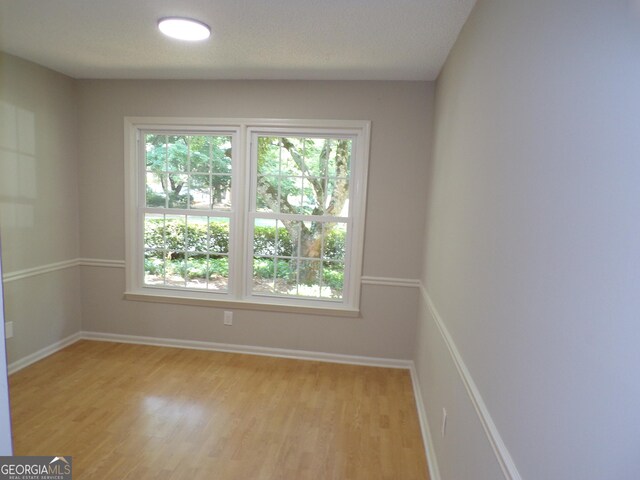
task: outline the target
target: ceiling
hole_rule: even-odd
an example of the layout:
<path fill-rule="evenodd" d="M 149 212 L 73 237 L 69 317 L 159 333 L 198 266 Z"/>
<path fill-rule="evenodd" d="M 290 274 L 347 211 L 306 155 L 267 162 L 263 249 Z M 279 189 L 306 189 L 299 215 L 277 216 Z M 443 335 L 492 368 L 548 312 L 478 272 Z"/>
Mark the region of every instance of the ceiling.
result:
<path fill-rule="evenodd" d="M 0 0 L 0 50 L 45 66 L 76 78 L 167 79 L 306 79 L 329 80 L 435 80 L 459 32 L 476 0 L 78 0 Z M 157 18 L 173 15 L 196 18 L 212 26 L 212 38 L 200 43 L 187 43 L 165 38 L 157 29 Z"/>

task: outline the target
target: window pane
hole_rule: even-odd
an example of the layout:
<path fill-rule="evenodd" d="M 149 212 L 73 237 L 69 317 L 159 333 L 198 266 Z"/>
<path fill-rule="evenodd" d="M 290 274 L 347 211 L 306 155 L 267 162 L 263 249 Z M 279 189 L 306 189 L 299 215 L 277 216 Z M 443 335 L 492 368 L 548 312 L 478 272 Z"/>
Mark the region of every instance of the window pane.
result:
<path fill-rule="evenodd" d="M 266 176 L 257 178 L 256 201 L 256 211 L 265 212 L 279 212 L 278 199 L 279 178 L 275 176 Z"/>
<path fill-rule="evenodd" d="M 352 142 L 350 139 L 341 139 L 336 141 L 335 150 L 330 153 L 328 160 L 328 170 L 327 175 L 331 177 L 349 177 L 351 160 Z"/>
<path fill-rule="evenodd" d="M 213 143 L 213 138 L 209 136 L 194 135 L 188 137 L 189 147 L 189 172 L 209 173 L 210 171 Z"/>
<path fill-rule="evenodd" d="M 208 281 L 208 258 L 207 254 L 189 254 L 187 258 L 187 288 L 206 289 Z"/>
<path fill-rule="evenodd" d="M 320 295 L 324 298 L 340 299 L 343 297 L 344 283 L 344 263 L 340 262 L 324 262 L 323 263 L 322 279 L 323 287 Z"/>
<path fill-rule="evenodd" d="M 166 279 L 165 281 L 167 286 L 186 287 L 186 282 L 187 270 L 186 255 L 184 252 L 172 251 L 168 251 L 166 259 Z"/>
<path fill-rule="evenodd" d="M 274 277 L 275 271 L 274 267 L 275 263 L 273 258 L 261 257 L 253 257 L 253 292 L 260 293 L 272 293 L 275 291 L 274 284 Z"/>
<path fill-rule="evenodd" d="M 323 163 L 325 166 L 330 146 L 331 140 L 329 139 L 307 138 L 302 141 L 302 150 L 298 156 L 301 161 L 297 163 L 302 166 L 302 173 L 306 176 L 320 176 L 323 169 Z"/>
<path fill-rule="evenodd" d="M 281 146 L 280 157 L 280 174 L 287 176 L 299 176 L 303 175 L 303 170 L 299 167 L 304 166 L 303 140 L 299 138 L 291 137 L 286 138 L 282 137 L 278 139 Z"/>
<path fill-rule="evenodd" d="M 189 208 L 194 209 L 211 209 L 211 176 L 207 174 L 192 174 L 189 179 Z"/>
<path fill-rule="evenodd" d="M 297 265 L 298 261 L 294 259 L 278 259 L 276 262 L 276 277 L 275 292 L 280 294 L 293 295 L 297 295 Z"/>
<path fill-rule="evenodd" d="M 145 252 L 144 263 L 144 283 L 148 285 L 164 285 L 165 281 L 164 279 L 165 275 L 165 267 L 164 252 L 162 251 L 150 250 Z"/>
<path fill-rule="evenodd" d="M 169 135 L 167 138 L 167 171 L 175 173 L 188 172 L 188 156 L 189 150 L 187 144 L 187 135 Z"/>
<path fill-rule="evenodd" d="M 318 165 L 319 171 L 318 176 L 323 178 L 329 175 L 328 167 L 329 169 L 329 162 L 332 155 L 335 156 L 336 147 L 338 141 L 334 139 L 323 139 L 323 147 L 319 157 Z"/>
<path fill-rule="evenodd" d="M 188 175 L 169 174 L 167 186 L 168 188 L 168 204 L 169 208 L 187 208 L 189 196 L 188 189 Z"/>
<path fill-rule="evenodd" d="M 326 195 L 324 200 L 325 212 L 326 215 L 347 217 L 348 213 L 349 183 L 348 178 L 327 178 Z"/>
<path fill-rule="evenodd" d="M 324 213 L 323 204 L 324 190 L 325 184 L 324 179 L 315 177 L 305 178 L 302 187 L 302 195 L 300 213 L 307 215 L 321 215 Z"/>
<path fill-rule="evenodd" d="M 268 175 L 278 175 L 280 170 L 280 152 L 279 139 L 272 137 L 258 137 L 258 155 L 257 172 L 259 176 Z"/>
<path fill-rule="evenodd" d="M 165 224 L 164 215 L 145 214 L 144 237 L 145 250 L 165 250 Z"/>
<path fill-rule="evenodd" d="M 299 260 L 299 270 L 298 274 L 299 276 L 298 295 L 310 297 L 320 297 L 320 283 L 321 261 L 317 260 Z"/>
<path fill-rule="evenodd" d="M 323 235 L 323 224 L 320 222 L 300 222 L 299 247 L 298 253 L 301 258 L 320 258 L 322 249 Z"/>
<path fill-rule="evenodd" d="M 165 135 L 147 134 L 145 149 L 146 182 L 145 186 L 146 206 L 156 208 L 171 208 L 207 210 L 216 209 L 231 210 L 232 137 L 228 135 L 217 136 L 209 135 Z"/>
<path fill-rule="evenodd" d="M 349 197 L 349 181 L 352 143 L 350 139 L 282 137 L 258 137 L 258 161 L 257 210 L 296 214 L 328 214 L 337 216 L 342 213 Z"/>
<path fill-rule="evenodd" d="M 325 223 L 324 226 L 323 258 L 326 259 L 341 260 L 345 260 L 346 250 L 347 223 L 334 223 L 336 224 Z"/>
<path fill-rule="evenodd" d="M 156 172 L 158 173 L 167 171 L 167 136 L 165 135 L 147 134 L 145 140 L 145 160 L 146 170 Z"/>
<path fill-rule="evenodd" d="M 352 141 L 348 139 L 290 137 L 258 137 L 258 177 L 256 187 L 256 211 L 313 216 L 348 216 L 349 182 Z M 290 296 L 331 299 L 342 299 L 344 284 L 344 263 L 346 252 L 347 222 L 311 221 L 311 216 L 308 221 L 278 219 L 274 220 L 257 219 L 254 228 L 254 291 Z M 260 277 L 271 273 L 270 261 L 274 261 L 275 285 L 264 286 L 264 278 Z"/>
<path fill-rule="evenodd" d="M 232 136 L 217 136 L 212 138 L 213 143 L 212 156 L 212 173 L 230 174 L 232 170 Z"/>
<path fill-rule="evenodd" d="M 186 235 L 186 250 L 192 252 L 206 252 L 208 248 L 208 218 L 205 216 L 187 216 Z"/>
<path fill-rule="evenodd" d="M 284 221 L 278 220 L 277 223 L 278 228 L 277 231 L 278 234 L 277 239 L 277 247 L 276 251 L 278 256 L 289 257 L 298 257 L 298 252 L 300 237 L 300 226 L 301 222 L 295 221 Z"/>
<path fill-rule="evenodd" d="M 253 245 L 254 255 L 265 256 L 272 256 L 276 254 L 276 220 L 266 219 L 255 219 L 254 226 L 254 241 Z"/>
<path fill-rule="evenodd" d="M 274 293 L 278 295 L 338 299 L 342 298 L 343 286 L 346 228 L 346 222 L 335 223 L 304 221 L 288 221 L 265 219 L 256 219 L 254 227 L 254 246 L 253 289 L 254 293 Z M 275 284 L 270 280 L 274 272 L 276 277 Z"/>
<path fill-rule="evenodd" d="M 232 177 L 228 175 L 213 175 L 211 180 L 212 186 L 212 191 L 211 196 L 212 204 L 211 208 L 221 210 L 231 210 L 231 183 Z"/>
<path fill-rule="evenodd" d="M 208 248 L 211 253 L 229 253 L 229 229 L 230 227 L 228 218 L 217 218 L 209 217 L 209 244 Z"/>
<path fill-rule="evenodd" d="M 209 271 L 209 277 L 208 286 L 209 290 L 224 291 L 228 290 L 229 274 L 229 261 L 228 257 L 219 255 L 210 256 L 208 265 Z"/>
<path fill-rule="evenodd" d="M 155 207 L 164 208 L 166 205 L 166 193 L 163 184 L 168 185 L 167 176 L 165 175 L 147 172 L 146 177 L 146 186 L 145 190 L 146 194 L 146 207 Z"/>
<path fill-rule="evenodd" d="M 280 189 L 278 201 L 280 212 L 291 214 L 301 214 L 304 212 L 301 210 L 302 202 L 302 194 L 304 181 L 302 177 L 280 177 Z"/>
<path fill-rule="evenodd" d="M 166 250 L 174 252 L 185 252 L 186 250 L 185 238 L 186 230 L 186 217 L 179 215 L 166 215 L 165 224 L 165 245 Z"/>

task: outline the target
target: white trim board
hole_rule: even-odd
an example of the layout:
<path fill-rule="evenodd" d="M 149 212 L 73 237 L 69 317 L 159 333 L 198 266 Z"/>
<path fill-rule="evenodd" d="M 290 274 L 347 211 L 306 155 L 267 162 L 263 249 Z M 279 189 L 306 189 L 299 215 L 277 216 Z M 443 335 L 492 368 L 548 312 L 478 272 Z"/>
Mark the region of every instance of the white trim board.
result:
<path fill-rule="evenodd" d="M 372 285 L 390 286 L 399 287 L 420 288 L 420 281 L 416 279 L 394 278 L 386 277 L 362 276 L 361 279 L 361 284 Z"/>
<path fill-rule="evenodd" d="M 437 459 L 425 408 L 421 392 L 415 364 L 412 363 L 410 372 L 418 416 L 429 472 L 430 480 L 441 480 Z"/>
<path fill-rule="evenodd" d="M 89 266 L 111 268 L 125 268 L 125 262 L 121 260 L 93 259 L 94 258 L 76 258 L 73 259 L 52 263 L 30 268 L 7 273 L 2 276 L 2 280 L 7 283 L 36 276 L 69 268 L 80 266 Z"/>
<path fill-rule="evenodd" d="M 77 333 L 10 364 L 8 369 L 10 374 L 22 369 L 80 340 L 88 340 L 179 348 L 235 353 L 315 361 L 387 368 L 411 369 L 414 361 L 408 360 L 337 354 L 299 350 L 210 342 L 118 334 L 82 331 Z"/>
<path fill-rule="evenodd" d="M 180 348 L 266 356 L 326 362 L 389 368 L 410 369 L 413 362 L 409 360 L 347 355 L 289 349 L 209 342 L 201 341 L 139 336 L 83 331 L 82 339 L 101 341 Z"/>
<path fill-rule="evenodd" d="M 6 283 L 43 274 L 77 266 L 78 264 L 78 259 L 72 259 L 70 260 L 62 261 L 30 268 L 7 273 L 2 276 L 2 280 Z"/>
<path fill-rule="evenodd" d="M 106 268 L 125 268 L 125 260 L 113 260 L 94 258 L 79 258 L 77 263 L 81 266 L 101 267 Z"/>
<path fill-rule="evenodd" d="M 480 421 L 504 475 L 506 480 L 523 480 L 486 406 L 478 388 L 473 379 L 453 339 L 436 309 L 434 304 L 425 287 L 422 284 L 420 287 L 423 298 L 450 354 Z"/>
<path fill-rule="evenodd" d="M 8 365 L 8 374 L 10 375 L 40 360 L 45 358 L 82 339 L 82 333 L 78 332 L 39 350 Z"/>

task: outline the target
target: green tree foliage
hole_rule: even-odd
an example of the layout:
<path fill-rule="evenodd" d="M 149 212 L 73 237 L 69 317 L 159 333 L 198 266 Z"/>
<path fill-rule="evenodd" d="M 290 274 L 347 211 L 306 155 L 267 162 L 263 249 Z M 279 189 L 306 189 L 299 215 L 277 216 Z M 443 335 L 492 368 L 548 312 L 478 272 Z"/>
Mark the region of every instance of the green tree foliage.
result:
<path fill-rule="evenodd" d="M 186 208 L 188 200 L 187 190 L 203 192 L 211 197 L 211 203 L 219 202 L 230 187 L 231 181 L 231 154 L 230 137 L 224 136 L 147 134 L 145 139 L 147 171 L 151 172 L 162 188 L 162 194 L 155 192 L 147 185 L 147 205 L 151 207 L 165 207 L 165 197 L 169 208 Z"/>

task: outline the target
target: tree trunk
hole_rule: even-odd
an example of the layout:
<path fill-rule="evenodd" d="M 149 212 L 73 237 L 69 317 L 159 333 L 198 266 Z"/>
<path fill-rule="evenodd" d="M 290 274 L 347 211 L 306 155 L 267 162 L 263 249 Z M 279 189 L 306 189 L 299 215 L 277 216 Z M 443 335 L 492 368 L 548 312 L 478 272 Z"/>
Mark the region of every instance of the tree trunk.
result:
<path fill-rule="evenodd" d="M 299 256 L 305 259 L 321 259 L 322 239 L 322 227 L 318 224 L 314 224 L 317 228 L 309 228 L 301 222 L 300 231 L 300 247 Z M 320 261 L 308 261 L 302 260 L 299 266 L 299 283 L 306 285 L 315 285 L 319 284 L 320 265 Z"/>

